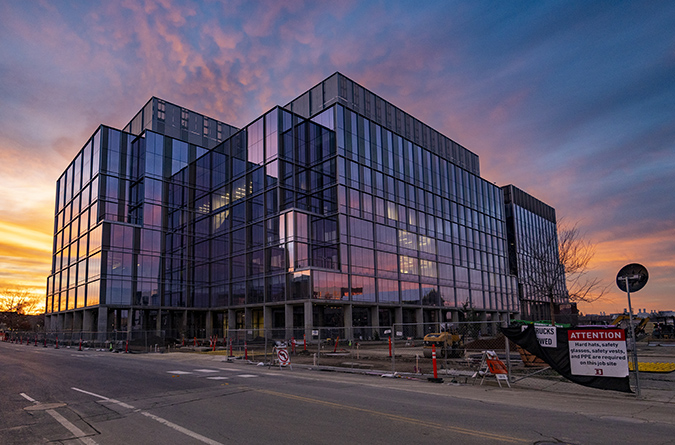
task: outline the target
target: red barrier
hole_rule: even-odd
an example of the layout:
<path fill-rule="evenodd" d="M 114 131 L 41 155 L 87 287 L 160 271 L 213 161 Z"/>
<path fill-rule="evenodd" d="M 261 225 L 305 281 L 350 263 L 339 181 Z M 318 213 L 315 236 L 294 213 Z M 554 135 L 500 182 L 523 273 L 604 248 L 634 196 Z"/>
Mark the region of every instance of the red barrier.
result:
<path fill-rule="evenodd" d="M 294 337 L 292 337 L 291 341 L 292 353 L 295 354 L 296 352 L 296 341 Z"/>
<path fill-rule="evenodd" d="M 248 352 L 247 343 L 245 340 L 245 354 L 244 359 L 247 360 L 248 360 Z"/>
<path fill-rule="evenodd" d="M 232 357 L 233 355 L 233 347 L 232 343 L 233 343 L 232 339 L 229 339 L 230 348 L 229 349 L 229 356 Z"/>
<path fill-rule="evenodd" d="M 128 338 L 125 345 L 125 353 L 128 353 L 128 347 L 129 343 Z"/>
<path fill-rule="evenodd" d="M 194 337 L 193 344 L 193 345 L 195 348 L 197 344 L 196 341 L 196 337 Z"/>
<path fill-rule="evenodd" d="M 79 345 L 79 349 L 77 350 L 82 351 L 82 339 L 80 337 Z"/>
<path fill-rule="evenodd" d="M 340 338 L 338 335 L 337 338 L 335 342 L 334 350 L 333 352 L 335 353 L 337 349 L 339 340 Z"/>
<path fill-rule="evenodd" d="M 389 356 L 391 359 L 392 355 L 392 347 L 391 336 L 389 336 L 389 341 L 388 339 L 389 345 Z"/>
<path fill-rule="evenodd" d="M 432 359 L 433 369 L 434 379 L 436 379 L 438 378 L 437 373 L 437 366 L 436 349 L 434 344 L 432 344 Z"/>

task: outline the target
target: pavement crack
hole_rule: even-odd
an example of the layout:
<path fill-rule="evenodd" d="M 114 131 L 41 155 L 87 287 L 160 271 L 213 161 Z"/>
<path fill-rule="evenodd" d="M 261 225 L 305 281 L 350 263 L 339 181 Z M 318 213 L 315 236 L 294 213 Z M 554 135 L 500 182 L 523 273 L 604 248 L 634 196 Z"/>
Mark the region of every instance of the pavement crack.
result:
<path fill-rule="evenodd" d="M 193 396 L 187 399 L 174 401 L 162 400 L 153 401 L 147 409 L 153 408 L 171 407 L 183 405 L 192 403 L 197 401 L 201 401 L 207 399 L 216 399 L 221 397 L 225 397 L 250 392 L 254 390 L 246 388 L 219 394 L 209 395 L 205 396 L 201 394 Z"/>
<path fill-rule="evenodd" d="M 96 435 L 100 435 L 102 433 L 95 427 L 77 411 L 71 408 L 71 412 L 72 412 L 84 423 L 93 431 L 94 431 Z"/>

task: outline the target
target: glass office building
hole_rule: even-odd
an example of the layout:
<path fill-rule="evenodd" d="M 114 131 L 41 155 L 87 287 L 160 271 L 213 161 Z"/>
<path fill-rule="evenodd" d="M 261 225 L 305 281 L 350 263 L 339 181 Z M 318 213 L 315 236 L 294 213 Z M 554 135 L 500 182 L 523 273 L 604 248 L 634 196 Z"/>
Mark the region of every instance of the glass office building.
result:
<path fill-rule="evenodd" d="M 338 72 L 283 107 L 276 107 L 239 129 L 153 97 L 123 131 L 101 125 L 57 182 L 53 270 L 48 280 L 46 319 L 50 330 L 118 331 L 157 330 L 173 337 L 223 335 L 227 329 L 245 329 L 262 335 L 263 328 L 280 338 L 297 337 L 319 327 L 343 328 L 346 336 L 357 335 L 360 327 L 388 327 L 395 323 L 415 323 L 459 320 L 467 307 L 478 311 L 485 320 L 500 320 L 520 311 L 517 281 L 509 265 L 504 190 L 480 177 L 478 156 Z M 423 334 L 417 328 L 408 335 Z"/>
<path fill-rule="evenodd" d="M 555 209 L 511 184 L 503 187 L 506 209 L 507 238 L 509 243 L 509 262 L 511 275 L 517 276 L 521 318 L 528 320 L 549 320 L 551 313 L 551 298 L 554 306 L 570 302 L 564 278 L 564 269 L 559 260 L 558 249 L 557 224 Z"/>

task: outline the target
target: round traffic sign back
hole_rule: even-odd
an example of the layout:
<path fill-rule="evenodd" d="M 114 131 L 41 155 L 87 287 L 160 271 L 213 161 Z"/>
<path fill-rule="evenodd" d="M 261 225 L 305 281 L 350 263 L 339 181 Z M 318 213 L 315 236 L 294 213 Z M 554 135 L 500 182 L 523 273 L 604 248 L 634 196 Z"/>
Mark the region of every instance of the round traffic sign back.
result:
<path fill-rule="evenodd" d="M 625 266 L 618 272 L 616 280 L 618 287 L 623 291 L 637 292 L 645 286 L 648 280 L 648 272 L 646 268 L 640 264 L 632 263 Z M 626 280 L 628 283 L 628 290 L 626 287 Z"/>

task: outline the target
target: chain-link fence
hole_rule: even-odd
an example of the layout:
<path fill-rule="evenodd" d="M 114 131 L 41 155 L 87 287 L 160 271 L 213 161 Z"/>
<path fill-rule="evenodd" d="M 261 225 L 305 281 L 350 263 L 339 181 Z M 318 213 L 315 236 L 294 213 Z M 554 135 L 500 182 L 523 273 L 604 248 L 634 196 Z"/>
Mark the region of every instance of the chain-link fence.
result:
<path fill-rule="evenodd" d="M 479 370 L 485 351 L 493 351 L 515 375 L 523 375 L 542 368 L 541 364 L 528 359 L 523 359 L 515 344 L 508 342 L 499 330 L 500 324 L 495 322 L 466 322 L 459 323 L 397 324 L 387 327 L 360 326 L 333 328 L 326 327 L 290 331 L 295 335 L 287 338 L 285 329 L 269 330 L 227 330 L 225 338 L 214 338 L 206 345 L 200 348 L 198 340 L 193 339 L 178 348 L 196 349 L 237 359 L 246 359 L 271 365 L 275 363 L 275 353 L 280 346 L 288 351 L 291 362 L 312 366 L 357 369 L 364 372 L 373 371 L 413 376 L 433 375 L 433 352 L 436 352 L 436 367 L 439 374 L 467 381 Z"/>
<path fill-rule="evenodd" d="M 510 381 L 536 389 L 544 389 L 565 379 L 543 362 L 506 339 L 500 330 L 501 324 L 497 322 L 451 322 L 453 323 L 397 324 L 389 326 L 322 327 L 283 329 L 228 329 L 207 337 L 169 335 L 164 331 L 123 331 L 107 333 L 66 331 L 58 332 L 36 332 L 16 331 L 0 332 L 0 340 L 33 347 L 68 348 L 131 353 L 192 352 L 219 355 L 231 360 L 245 360 L 270 366 L 278 364 L 278 351 L 286 349 L 291 363 L 320 368 L 330 368 L 425 378 L 434 375 L 433 352 L 436 356 L 436 371 L 439 377 L 462 383 L 471 383 L 477 377 L 482 380 L 481 369 L 486 351 L 493 351 L 508 370 Z M 638 342 L 643 354 L 657 354 L 648 348 L 649 342 Z M 650 383 L 655 387 L 662 383 L 672 384 L 670 378 L 665 383 L 659 374 Z"/>
<path fill-rule="evenodd" d="M 151 352 L 163 352 L 170 349 L 172 345 L 166 343 L 166 338 L 163 331 L 124 331 L 105 333 L 83 331 L 79 332 L 68 331 L 33 332 L 29 331 L 8 331 L 0 335 L 0 340 L 35 347 L 70 348 L 86 350 L 94 349 L 116 352 L 144 353 Z"/>

